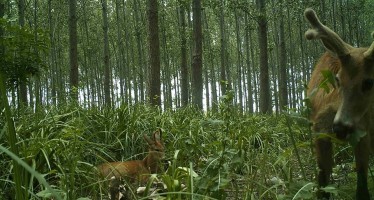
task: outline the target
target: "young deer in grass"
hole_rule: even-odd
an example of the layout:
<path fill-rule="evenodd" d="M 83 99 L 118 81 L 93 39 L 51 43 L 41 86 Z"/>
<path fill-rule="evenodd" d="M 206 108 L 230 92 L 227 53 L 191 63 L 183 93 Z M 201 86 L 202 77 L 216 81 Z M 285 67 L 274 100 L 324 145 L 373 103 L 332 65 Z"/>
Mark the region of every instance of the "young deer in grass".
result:
<path fill-rule="evenodd" d="M 143 135 L 145 139 L 149 146 L 149 151 L 147 156 L 142 160 L 133 160 L 122 162 L 113 162 L 101 164 L 97 168 L 100 174 L 103 178 L 110 179 L 110 187 L 111 199 L 118 199 L 120 180 L 123 179 L 127 180 L 132 183 L 140 182 L 144 183 L 149 179 L 150 174 L 159 173 L 163 167 L 160 164 L 161 160 L 164 156 L 164 146 L 162 141 L 162 137 L 161 128 L 153 133 L 151 140 L 147 135 Z"/>
<path fill-rule="evenodd" d="M 347 141 L 350 137 L 359 140 L 354 148 L 357 176 L 356 200 L 370 200 L 367 179 L 368 174 L 369 154 L 373 150 L 374 138 L 374 123 L 372 122 L 374 115 L 374 48 L 374 43 L 368 48 L 357 48 L 350 45 L 343 41 L 334 31 L 322 24 L 312 9 L 306 9 L 304 15 L 312 27 L 305 34 L 306 38 L 310 40 L 314 39 L 321 40 L 323 44 L 328 51 L 321 57 L 312 74 L 311 79 L 308 85 L 308 96 L 310 97 L 312 110 L 311 117 L 313 124 L 313 132 L 320 133 L 334 133 L 338 139 Z M 319 168 L 318 181 L 319 186 L 323 187 L 329 185 L 333 164 L 333 151 L 330 137 L 318 137 L 315 143 L 317 159 L 317 163 Z M 336 76 L 335 87 L 331 86 L 329 92 L 322 90 L 318 90 L 320 84 L 325 79 L 322 75 L 322 71 L 330 71 Z M 318 198 L 328 199 L 331 196 L 327 193 L 320 191 Z"/>

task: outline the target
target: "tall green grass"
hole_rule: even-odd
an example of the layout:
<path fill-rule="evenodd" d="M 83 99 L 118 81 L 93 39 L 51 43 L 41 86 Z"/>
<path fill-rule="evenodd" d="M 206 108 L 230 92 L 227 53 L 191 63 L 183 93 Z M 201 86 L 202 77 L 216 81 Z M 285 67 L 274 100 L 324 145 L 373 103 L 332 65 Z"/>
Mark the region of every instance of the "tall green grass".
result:
<path fill-rule="evenodd" d="M 149 134 L 158 128 L 162 128 L 166 152 L 166 157 L 170 164 L 165 172 L 156 176 L 153 182 L 161 181 L 165 184 L 154 195 L 162 196 L 167 199 L 314 199 L 316 186 L 314 182 L 316 167 L 313 155 L 310 148 L 311 136 L 308 121 L 301 115 L 259 115 L 241 114 L 231 105 L 229 96 L 226 102 L 222 101 L 218 112 L 204 112 L 191 108 L 164 111 L 144 105 L 124 106 L 114 110 L 85 109 L 74 106 L 55 108 L 45 108 L 42 113 L 34 113 L 26 111 L 15 118 L 15 131 L 17 138 L 18 153 L 13 152 L 35 172 L 27 178 L 29 199 L 42 199 L 53 195 L 48 185 L 64 199 L 103 199 L 107 198 L 107 186 L 97 175 L 95 166 L 106 161 L 121 161 L 144 158 L 147 150 L 142 134 Z M 0 198 L 14 198 L 14 186 L 17 176 L 13 175 L 15 164 L 8 155 L 0 153 L 1 167 L 8 170 L 0 170 Z M 353 171 L 351 168 L 353 160 L 348 156 L 340 161 L 346 168 L 335 168 L 335 179 L 347 187 L 336 188 L 337 184 L 331 188 L 338 198 L 354 191 Z M 144 194 L 136 194 L 135 187 L 131 196 L 135 199 L 147 199 L 151 194 L 153 185 L 149 184 Z M 351 150 L 345 146 L 338 146 L 338 152 Z M 7 139 L 1 145 L 8 149 L 11 143 Z M 0 141 L 4 141 L 6 134 L 0 134 Z M 47 186 L 39 177 L 39 172 L 48 184 Z M 5 118 L 1 118 L 0 124 L 5 124 Z M 3 128 L 2 133 L 9 132 Z"/>

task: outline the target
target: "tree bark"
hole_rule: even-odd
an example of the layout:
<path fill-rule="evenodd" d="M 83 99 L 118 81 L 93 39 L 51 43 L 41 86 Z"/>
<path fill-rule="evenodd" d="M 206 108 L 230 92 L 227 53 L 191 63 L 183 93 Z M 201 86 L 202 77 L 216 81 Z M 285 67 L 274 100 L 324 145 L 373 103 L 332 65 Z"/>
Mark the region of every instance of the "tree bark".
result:
<path fill-rule="evenodd" d="M 180 68 L 181 72 L 181 103 L 182 107 L 186 107 L 188 105 L 189 93 L 188 87 L 189 81 L 188 77 L 187 56 L 187 46 L 186 31 L 185 10 L 185 5 L 182 5 L 183 2 L 181 0 L 180 4 L 181 4 L 179 8 L 180 28 L 181 46 L 181 64 Z"/>
<path fill-rule="evenodd" d="M 239 10 L 238 9 L 235 13 L 235 27 L 236 33 L 237 51 L 237 88 L 238 94 L 239 108 L 239 112 L 242 113 L 243 109 L 243 99 L 242 80 L 242 68 L 241 53 L 242 49 L 241 44 L 242 44 L 241 40 L 240 31 L 240 27 L 239 23 L 240 23 L 238 14 Z"/>
<path fill-rule="evenodd" d="M 193 93 L 192 98 L 193 104 L 199 108 L 199 109 L 203 109 L 202 99 L 203 95 L 203 90 L 202 67 L 202 34 L 201 11 L 201 0 L 193 0 L 193 6 L 192 4 L 193 10 L 193 27 L 194 49 L 193 57 L 192 70 L 192 83 Z"/>
<path fill-rule="evenodd" d="M 226 46 L 225 27 L 224 6 L 224 0 L 221 0 L 220 9 L 220 40 L 221 44 L 220 49 L 221 67 L 220 72 L 221 90 L 221 94 L 222 96 L 226 94 L 227 86 L 225 86 L 229 83 L 227 83 L 226 70 Z"/>
<path fill-rule="evenodd" d="M 44 103 L 40 100 L 42 99 L 41 84 L 40 75 L 38 74 L 34 80 L 35 80 L 35 112 L 39 112 L 41 104 Z M 37 43 L 38 40 L 38 31 L 37 16 L 38 0 L 34 0 L 34 38 Z M 34 50 L 36 58 L 37 57 L 39 57 L 38 55 L 39 53 L 37 49 Z M 30 98 L 30 99 L 32 103 L 33 98 Z"/>
<path fill-rule="evenodd" d="M 111 107 L 111 100 L 110 81 L 110 74 L 109 51 L 108 31 L 108 23 L 107 4 L 107 0 L 101 0 L 102 6 L 103 27 L 104 35 L 104 92 L 105 104 L 107 107 Z"/>
<path fill-rule="evenodd" d="M 248 90 L 247 99 L 247 109 L 249 113 L 253 113 L 253 106 L 254 102 L 253 100 L 252 81 L 252 71 L 251 60 L 254 58 L 250 56 L 251 49 L 250 48 L 250 32 L 251 30 L 249 26 L 248 19 L 248 15 L 249 14 L 245 13 L 245 23 L 247 26 L 248 27 L 245 32 L 245 42 L 246 56 L 247 74 L 247 92 Z"/>
<path fill-rule="evenodd" d="M 20 97 L 20 99 L 19 99 L 22 106 L 27 106 L 28 102 L 27 93 L 27 88 L 26 79 L 21 78 L 19 81 Z M 18 13 L 19 25 L 22 27 L 24 27 L 25 21 L 25 0 L 18 0 Z"/>
<path fill-rule="evenodd" d="M 287 61 L 286 50 L 285 35 L 284 20 L 284 15 L 282 14 L 280 18 L 279 33 L 279 66 L 280 64 L 279 71 L 280 69 L 279 76 L 279 88 L 280 92 L 279 99 L 279 104 L 281 111 L 284 111 L 287 107 L 288 103 L 288 99 L 287 80 L 288 80 L 287 75 Z"/>
<path fill-rule="evenodd" d="M 269 113 L 269 115 L 272 111 L 270 93 L 269 75 L 268 62 L 268 57 L 267 46 L 268 48 L 267 39 L 267 26 L 266 11 L 265 7 L 266 3 L 265 0 L 257 0 L 257 5 L 259 10 L 258 25 L 258 35 L 260 54 L 260 112 L 263 113 Z"/>
<path fill-rule="evenodd" d="M 160 72 L 160 49 L 159 38 L 158 15 L 158 4 L 157 0 L 148 0 L 148 20 L 149 36 L 148 36 L 150 48 L 150 66 L 149 89 L 149 96 L 150 104 L 154 106 L 161 106 L 161 95 Z"/>
<path fill-rule="evenodd" d="M 69 53 L 70 71 L 70 96 L 72 100 L 78 102 L 78 61 L 77 40 L 77 18 L 76 14 L 77 0 L 69 0 L 69 43 L 70 49 Z"/>

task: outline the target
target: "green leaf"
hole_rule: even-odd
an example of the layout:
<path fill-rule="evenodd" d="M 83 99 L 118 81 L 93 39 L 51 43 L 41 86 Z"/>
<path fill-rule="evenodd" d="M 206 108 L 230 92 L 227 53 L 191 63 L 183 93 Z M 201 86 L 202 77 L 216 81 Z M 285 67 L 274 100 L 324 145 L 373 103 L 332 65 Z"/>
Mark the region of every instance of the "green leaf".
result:
<path fill-rule="evenodd" d="M 333 193 L 331 194 L 337 195 L 338 193 L 338 189 L 335 187 L 331 185 L 321 188 L 321 190 L 328 193 Z"/>
<path fill-rule="evenodd" d="M 326 93 L 329 93 L 330 91 L 330 86 L 333 86 L 331 87 L 336 88 L 335 75 L 331 70 L 322 70 L 321 73 L 324 78 L 321 82 L 319 86 L 319 88 L 320 88 L 324 89 Z"/>

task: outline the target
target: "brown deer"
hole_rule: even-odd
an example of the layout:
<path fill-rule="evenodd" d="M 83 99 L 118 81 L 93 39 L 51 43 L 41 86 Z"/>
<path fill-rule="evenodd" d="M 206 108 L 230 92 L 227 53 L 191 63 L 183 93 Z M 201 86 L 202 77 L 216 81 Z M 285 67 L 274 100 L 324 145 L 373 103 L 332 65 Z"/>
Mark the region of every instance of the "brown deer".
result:
<path fill-rule="evenodd" d="M 312 9 L 306 9 L 304 13 L 312 28 L 306 31 L 305 36 L 308 40 L 316 39 L 320 39 L 325 47 L 328 51 L 321 57 L 315 68 L 308 86 L 308 96 L 310 97 L 312 110 L 311 117 L 313 133 L 334 133 L 338 139 L 345 141 L 353 135 L 359 133 L 364 133 L 354 148 L 357 176 L 356 200 L 366 200 L 370 199 L 367 181 L 369 154 L 373 150 L 374 138 L 373 131 L 374 125 L 371 121 L 374 113 L 373 105 L 374 99 L 374 43 L 368 48 L 357 48 L 350 45 L 343 41 L 336 33 L 326 26 L 322 24 Z M 319 168 L 318 183 L 320 187 L 328 186 L 333 166 L 333 153 L 331 140 L 326 137 L 318 137 L 315 142 L 317 162 Z M 325 70 L 329 70 L 336 76 L 335 87 L 330 85 L 330 91 L 318 90 L 319 85 L 324 79 L 321 72 Z M 318 198 L 330 198 L 329 194 L 319 190 Z"/>
<path fill-rule="evenodd" d="M 164 146 L 162 140 L 161 128 L 153 133 L 151 140 L 147 135 L 143 135 L 145 139 L 149 146 L 149 151 L 147 156 L 142 160 L 134 160 L 122 162 L 116 162 L 104 163 L 96 167 L 102 177 L 110 180 L 110 193 L 111 199 L 118 199 L 120 180 L 125 179 L 132 183 L 138 182 L 143 183 L 147 182 L 150 174 L 159 173 L 162 167 L 161 167 L 160 163 L 164 156 Z"/>

